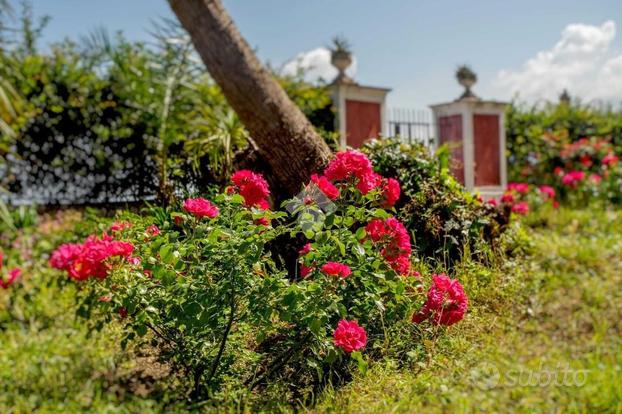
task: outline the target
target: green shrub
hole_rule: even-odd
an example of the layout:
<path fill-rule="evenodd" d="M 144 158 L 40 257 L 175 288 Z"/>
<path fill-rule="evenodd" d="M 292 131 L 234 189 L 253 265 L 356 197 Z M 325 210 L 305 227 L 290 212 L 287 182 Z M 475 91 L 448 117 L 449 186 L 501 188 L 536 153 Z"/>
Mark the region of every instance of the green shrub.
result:
<path fill-rule="evenodd" d="M 247 147 L 248 133 L 215 84 L 195 57 L 191 42 L 183 30 L 172 24 L 159 24 L 154 27 L 154 46 L 128 41 L 121 34 L 111 38 L 105 31 L 98 31 L 78 43 L 70 41 L 51 45 L 46 52 L 17 44 L 0 52 L 0 90 L 16 104 L 10 107 L 0 99 L 0 185 L 25 198 L 31 199 L 35 193 L 39 204 L 77 204 L 162 199 L 169 201 L 174 196 L 225 184 L 234 167 L 234 153 Z M 333 109 L 327 89 L 304 82 L 301 76 L 283 77 L 276 75 L 286 91 L 330 144 L 335 142 Z"/>
<path fill-rule="evenodd" d="M 454 179 L 449 170 L 449 152 L 443 147 L 433 156 L 427 147 L 420 144 L 405 144 L 396 139 L 371 140 L 362 150 L 369 155 L 377 172 L 388 177 L 394 177 L 401 183 L 402 195 L 397 205 L 398 215 L 412 234 L 417 250 L 422 257 L 433 258 L 446 265 L 451 265 L 465 254 L 481 259 L 488 259 L 496 248 L 498 239 L 508 221 L 507 213 L 482 202 L 476 196 L 465 191 L 463 186 Z"/>
<path fill-rule="evenodd" d="M 622 111 L 609 108 L 599 108 L 581 104 L 565 105 L 548 105 L 544 107 L 528 107 L 515 104 L 508 107 L 506 114 L 506 137 L 508 157 L 508 177 L 510 181 L 522 182 L 527 181 L 533 184 L 552 184 L 542 180 L 546 177 L 551 177 L 556 166 L 564 166 L 560 154 L 564 147 L 583 138 L 592 137 L 599 139 L 607 139 L 613 146 L 616 153 L 622 153 Z"/>
<path fill-rule="evenodd" d="M 337 183 L 338 197 L 324 193 L 326 183 L 308 186 L 301 198 L 287 201 L 288 213 L 265 210 L 264 200 L 248 201 L 256 192 L 243 196 L 237 193 L 239 184 L 214 199 L 218 208 L 205 200 L 186 201 L 183 211 L 175 207 L 150 209 L 142 216 L 126 214 L 111 228 L 115 238 L 89 239 L 92 249 L 68 266 L 57 262 L 61 255 L 53 256 L 51 264 L 69 270 L 70 277 L 88 280 L 81 282 L 79 315 L 88 318 L 93 328 L 102 328 L 106 322 L 121 320 L 124 327 L 124 344 L 136 342 L 155 347 L 160 357 L 171 366 L 193 398 L 218 398 L 276 384 L 288 384 L 296 395 L 302 395 L 328 382 L 338 383 L 348 378 L 352 369 L 366 371 L 368 362 L 390 355 L 404 361 L 420 335 L 420 330 L 410 319 L 423 295 L 423 281 L 412 274 L 408 234 L 397 251 L 393 239 L 380 238 L 378 229 L 390 221 L 391 214 L 382 207 L 385 197 L 381 186 L 369 191 L 358 190 L 350 179 Z M 299 260 L 300 268 L 288 272 L 267 248 L 268 243 L 283 235 L 307 239 Z M 358 323 L 367 338 L 351 349 L 336 342 L 338 328 L 344 320 Z M 105 249 L 125 248 L 136 246 L 131 255 L 111 253 L 106 261 L 89 268 L 89 258 Z M 90 269 L 103 269 L 107 273 L 88 276 Z M 263 181 L 251 172 L 239 172 L 243 176 Z"/>

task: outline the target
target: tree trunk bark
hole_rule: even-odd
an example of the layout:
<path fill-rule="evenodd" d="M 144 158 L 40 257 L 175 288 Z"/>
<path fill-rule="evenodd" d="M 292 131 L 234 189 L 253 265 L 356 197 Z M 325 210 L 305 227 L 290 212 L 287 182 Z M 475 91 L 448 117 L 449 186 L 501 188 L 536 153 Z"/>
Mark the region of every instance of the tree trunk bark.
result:
<path fill-rule="evenodd" d="M 300 110 L 289 98 L 267 69 L 262 65 L 242 36 L 219 0 L 168 0 L 172 9 L 190 35 L 195 47 L 211 75 L 222 90 L 229 103 L 236 112 L 254 140 L 260 155 L 270 167 L 273 180 L 281 188 L 274 188 L 277 195 L 290 196 L 300 192 L 302 183 L 307 182 L 311 174 L 322 169 L 331 157 L 331 152 L 329 148 Z"/>

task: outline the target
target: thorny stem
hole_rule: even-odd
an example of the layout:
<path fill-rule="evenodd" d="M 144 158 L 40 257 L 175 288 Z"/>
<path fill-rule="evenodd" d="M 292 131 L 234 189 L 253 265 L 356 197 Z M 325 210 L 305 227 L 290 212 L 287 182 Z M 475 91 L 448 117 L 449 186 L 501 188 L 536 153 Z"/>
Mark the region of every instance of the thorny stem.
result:
<path fill-rule="evenodd" d="M 285 353 L 278 357 L 273 359 L 276 361 L 272 367 L 266 368 L 261 376 L 253 381 L 249 387 L 250 390 L 254 389 L 259 383 L 268 378 L 273 374 L 279 369 L 283 367 L 297 351 L 301 349 L 310 335 L 308 332 L 303 338 L 301 338 L 297 345 L 289 348 Z M 245 383 L 246 386 L 250 381 L 250 380 Z"/>
<path fill-rule="evenodd" d="M 234 282 L 233 271 L 230 272 L 231 282 L 230 305 L 230 313 L 228 322 L 222 337 L 218 353 L 212 365 L 208 378 L 208 382 L 210 382 L 216 373 L 221 359 L 225 349 L 227 340 L 231 330 L 233 324 L 235 319 L 235 291 Z M 197 381 L 195 381 L 195 386 L 199 387 L 198 386 Z"/>

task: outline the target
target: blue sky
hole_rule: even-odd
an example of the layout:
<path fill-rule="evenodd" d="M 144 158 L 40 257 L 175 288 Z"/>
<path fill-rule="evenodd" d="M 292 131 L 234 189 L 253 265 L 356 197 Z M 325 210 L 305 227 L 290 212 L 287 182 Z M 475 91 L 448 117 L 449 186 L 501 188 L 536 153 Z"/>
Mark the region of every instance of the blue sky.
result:
<path fill-rule="evenodd" d="M 619 0 L 538 0 L 505 1 L 493 0 L 449 1 L 373 0 L 224 0 L 225 5 L 250 44 L 257 48 L 260 58 L 278 67 L 300 54 L 327 45 L 334 34 L 344 35 L 352 44 L 357 61 L 355 79 L 361 83 L 392 88 L 388 105 L 409 108 L 422 108 L 430 104 L 452 99 L 460 95 L 460 88 L 452 78 L 457 64 L 466 62 L 474 68 L 480 80 L 474 91 L 485 98 L 508 99 L 518 92 L 522 100 L 533 101 L 554 98 L 563 86 L 586 100 L 622 101 L 622 33 L 622 6 Z M 42 41 L 47 42 L 86 34 L 96 26 L 104 26 L 111 31 L 122 30 L 130 39 L 147 40 L 151 20 L 172 15 L 165 0 L 33 0 L 36 14 L 47 14 L 53 17 Z"/>

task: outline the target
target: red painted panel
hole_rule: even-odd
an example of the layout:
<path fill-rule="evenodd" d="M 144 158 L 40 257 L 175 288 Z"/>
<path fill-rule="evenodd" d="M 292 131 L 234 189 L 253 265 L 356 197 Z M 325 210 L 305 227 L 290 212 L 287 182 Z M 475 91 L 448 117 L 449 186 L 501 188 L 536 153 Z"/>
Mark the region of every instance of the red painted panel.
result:
<path fill-rule="evenodd" d="M 440 144 L 446 144 L 449 146 L 451 153 L 451 171 L 458 181 L 464 184 L 464 164 L 463 141 L 462 119 L 462 115 L 454 115 L 450 116 L 443 116 L 438 118 L 439 126 L 439 138 Z"/>
<path fill-rule="evenodd" d="M 475 186 L 501 185 L 500 162 L 500 146 L 499 119 L 498 115 L 486 115 L 476 114 L 473 116 L 474 134 L 474 182 Z"/>
<path fill-rule="evenodd" d="M 354 148 L 359 148 L 368 139 L 378 137 L 381 131 L 381 108 L 379 103 L 364 102 L 360 101 L 346 100 L 346 144 Z"/>

